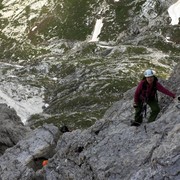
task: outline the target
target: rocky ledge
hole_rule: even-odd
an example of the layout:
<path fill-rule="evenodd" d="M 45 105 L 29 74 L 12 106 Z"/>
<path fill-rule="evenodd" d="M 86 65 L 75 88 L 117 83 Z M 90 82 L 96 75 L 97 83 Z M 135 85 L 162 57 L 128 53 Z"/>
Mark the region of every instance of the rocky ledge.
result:
<path fill-rule="evenodd" d="M 133 95 L 135 87 L 124 94 L 124 98 L 113 105 L 105 114 L 103 118 L 98 121 L 92 126 L 85 130 L 76 130 L 62 134 L 58 128 L 51 124 L 47 124 L 34 130 L 24 126 L 14 111 L 5 105 L 0 105 L 1 118 L 0 141 L 1 145 L 0 170 L 0 179 L 5 180 L 30 180 L 35 179 L 39 180 L 43 179 L 50 180 L 69 180 L 71 179 L 78 180 L 147 180 L 151 179 L 158 180 L 163 179 L 180 180 L 180 110 L 177 105 L 178 101 L 174 101 L 166 96 L 159 93 L 159 101 L 162 110 L 158 118 L 155 122 L 148 124 L 145 119 L 143 123 L 140 127 L 133 127 L 129 125 L 134 111 L 132 106 L 133 100 Z M 164 85 L 173 91 L 179 96 L 180 94 L 180 63 L 175 69 L 168 81 L 161 81 Z M 42 167 L 42 161 L 48 159 L 48 164 Z"/>

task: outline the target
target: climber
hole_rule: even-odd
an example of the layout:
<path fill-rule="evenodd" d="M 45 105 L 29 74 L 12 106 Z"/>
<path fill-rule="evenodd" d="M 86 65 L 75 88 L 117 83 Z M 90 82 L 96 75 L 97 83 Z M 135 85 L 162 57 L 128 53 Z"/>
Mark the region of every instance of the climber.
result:
<path fill-rule="evenodd" d="M 151 109 L 151 113 L 149 118 L 148 121 L 149 123 L 155 121 L 155 120 L 157 116 L 160 111 L 160 108 L 158 104 L 157 93 L 157 91 L 159 91 L 173 98 L 175 98 L 175 94 L 171 92 L 164 87 L 159 83 L 157 78 L 154 74 L 154 72 L 150 69 L 149 69 L 144 72 L 144 77 L 140 82 L 137 87 L 134 96 L 134 102 L 133 106 L 135 109 L 135 114 L 134 121 L 131 122 L 131 126 L 140 126 L 143 120 L 143 110 L 146 110 L 146 105 L 149 105 Z"/>

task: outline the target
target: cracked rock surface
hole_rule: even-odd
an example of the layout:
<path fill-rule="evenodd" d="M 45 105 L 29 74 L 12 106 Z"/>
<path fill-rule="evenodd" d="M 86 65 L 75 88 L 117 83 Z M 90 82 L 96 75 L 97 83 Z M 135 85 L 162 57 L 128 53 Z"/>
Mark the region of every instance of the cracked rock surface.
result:
<path fill-rule="evenodd" d="M 17 114 L 14 109 L 12 109 L 5 104 L 0 104 L 0 141 L 0 155 L 2 155 L 6 149 L 11 147 L 13 146 L 27 134 L 30 130 L 30 128 L 24 126 L 21 120 Z"/>
<path fill-rule="evenodd" d="M 54 155 L 54 150 L 56 146 L 58 138 L 59 138 L 59 129 L 53 125 L 51 124 L 49 125 L 45 125 L 36 129 L 28 134 L 23 140 L 19 141 L 16 145 L 11 148 L 7 149 L 5 153 L 0 157 L 0 179 L 6 180 L 14 179 L 12 180 L 18 179 L 26 180 L 25 179 L 31 180 L 35 178 L 35 172 L 42 168 L 41 164 L 43 160 L 48 159 Z"/>

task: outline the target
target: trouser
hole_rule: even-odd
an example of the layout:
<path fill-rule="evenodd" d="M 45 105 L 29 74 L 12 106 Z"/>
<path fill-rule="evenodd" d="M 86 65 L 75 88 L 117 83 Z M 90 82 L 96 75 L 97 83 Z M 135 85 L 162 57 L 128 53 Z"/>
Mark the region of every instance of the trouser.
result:
<path fill-rule="evenodd" d="M 155 121 L 155 120 L 157 116 L 160 111 L 160 108 L 156 99 L 154 99 L 147 102 L 147 103 L 150 107 L 151 108 L 151 112 L 150 115 L 148 119 L 148 123 Z M 141 124 L 143 120 L 143 103 L 139 103 L 137 108 L 135 108 L 135 118 L 134 118 L 137 123 Z"/>

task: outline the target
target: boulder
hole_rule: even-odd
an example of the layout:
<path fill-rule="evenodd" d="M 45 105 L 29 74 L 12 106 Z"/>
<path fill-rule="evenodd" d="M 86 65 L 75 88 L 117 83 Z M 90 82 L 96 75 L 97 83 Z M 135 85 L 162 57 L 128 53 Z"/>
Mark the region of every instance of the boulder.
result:
<path fill-rule="evenodd" d="M 24 139 L 20 141 L 13 147 L 6 150 L 4 154 L 0 157 L 0 179 L 7 180 L 11 179 L 15 180 L 19 179 L 26 180 L 31 180 L 35 178 L 35 172 L 44 167 L 42 165 L 43 160 L 47 160 L 55 154 L 54 150 L 56 146 L 59 135 L 60 132 L 58 128 L 51 124 L 49 125 L 45 125 L 41 127 L 38 128 L 27 135 Z"/>
<path fill-rule="evenodd" d="M 30 128 L 24 126 L 20 119 L 15 110 L 9 107 L 5 104 L 0 104 L 0 125 L 1 123 L 0 130 L 0 155 L 2 155 L 6 149 L 11 147 L 13 146 L 19 141 L 23 138 L 25 137 L 26 133 L 28 133 L 30 130 L 31 132 Z"/>

